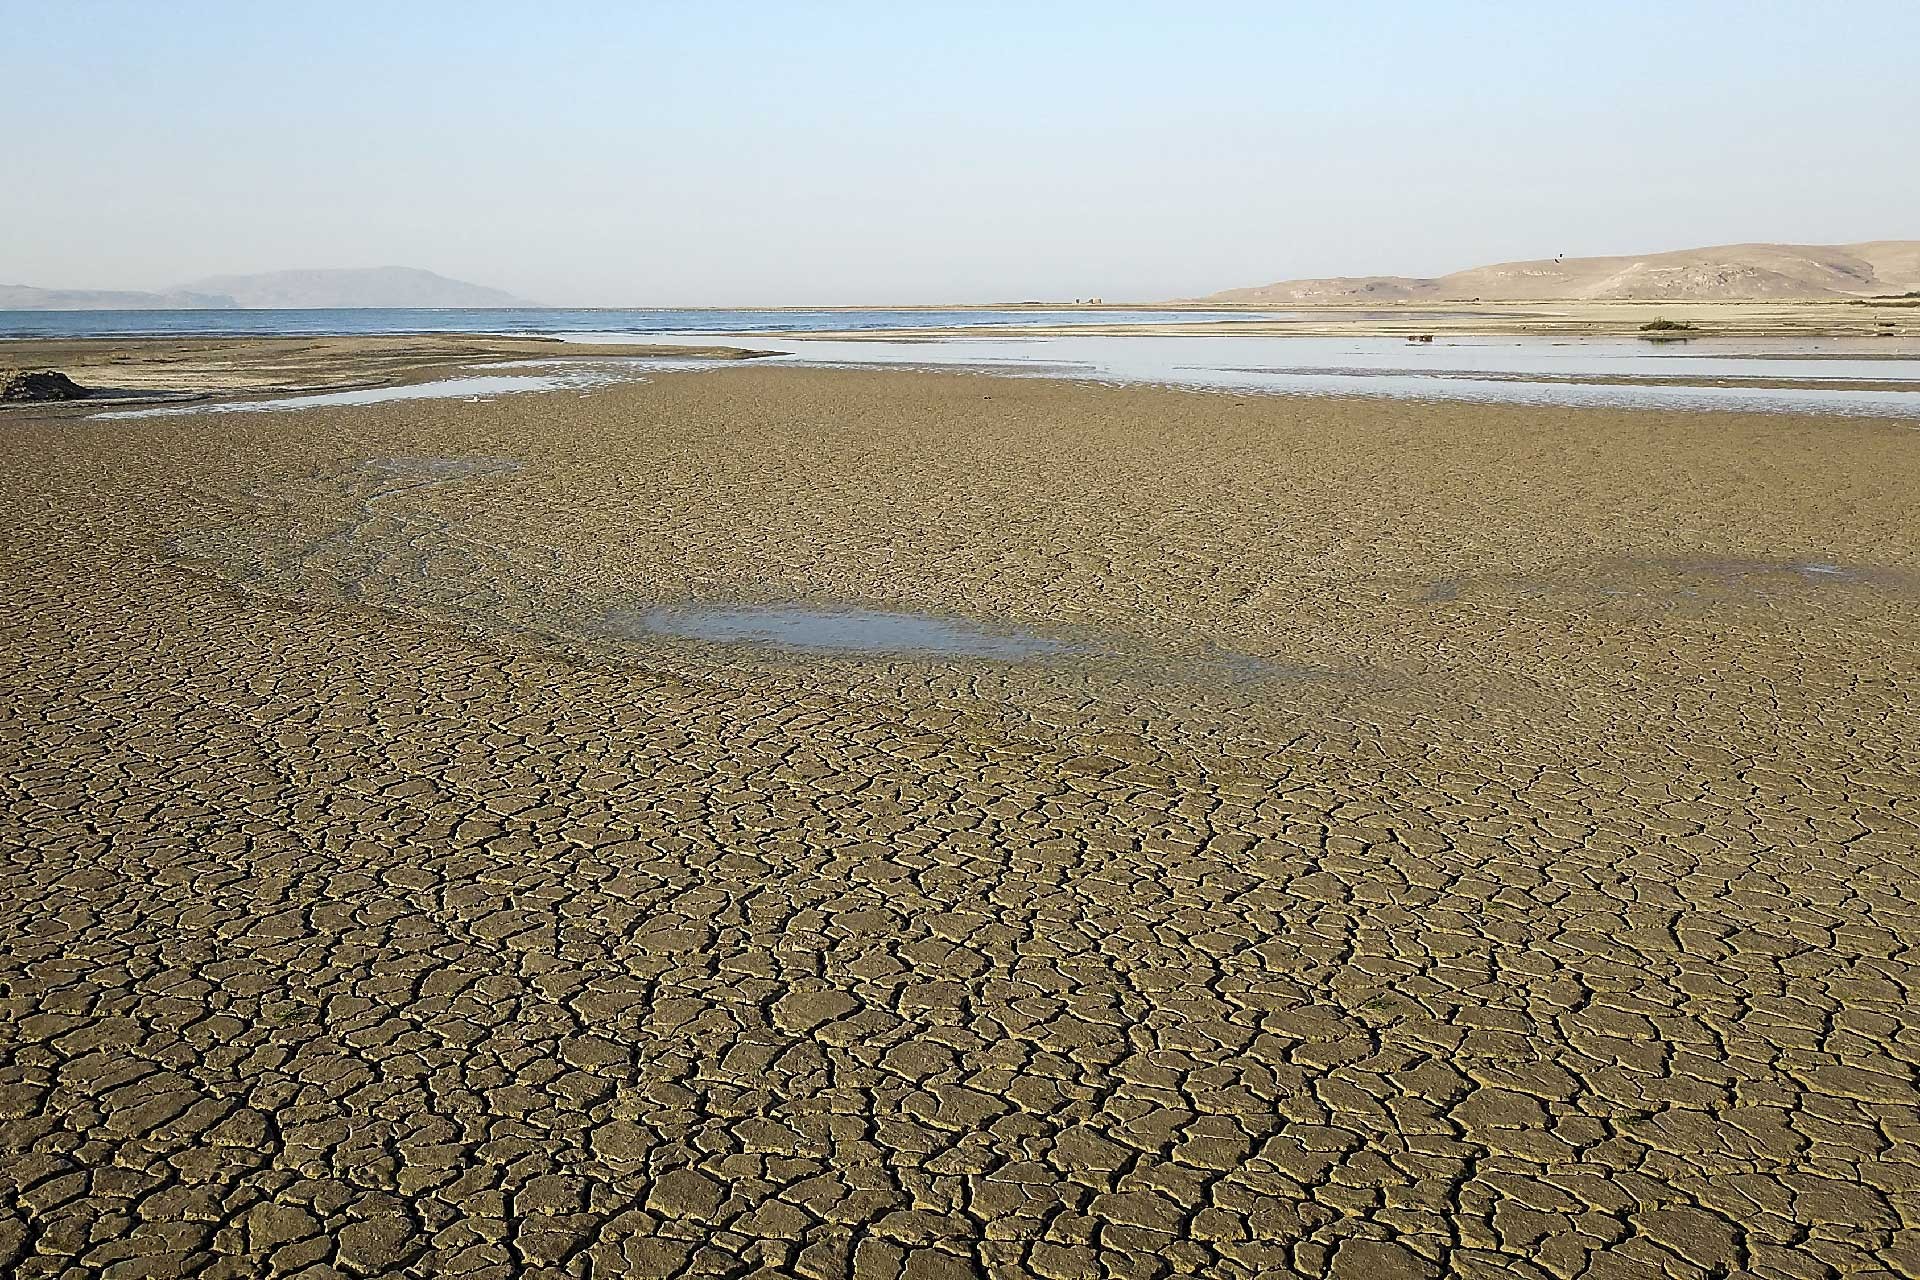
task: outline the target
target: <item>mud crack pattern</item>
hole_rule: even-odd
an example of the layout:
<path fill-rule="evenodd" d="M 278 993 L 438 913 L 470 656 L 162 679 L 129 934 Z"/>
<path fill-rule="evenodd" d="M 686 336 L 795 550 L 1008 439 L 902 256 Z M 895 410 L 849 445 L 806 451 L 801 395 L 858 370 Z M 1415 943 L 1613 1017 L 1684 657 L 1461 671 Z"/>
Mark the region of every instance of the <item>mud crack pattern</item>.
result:
<path fill-rule="evenodd" d="M 1910 434 L 1873 423 L 1284 402 L 914 376 L 739 370 L 573 397 L 131 426 L 9 419 L 0 449 L 6 506 L 0 984 L 0 1269 L 13 1276 L 1386 1277 L 1841 1277 L 1920 1275 L 1916 977 L 1916 466 Z M 603 611 L 693 598 L 848 600 L 1107 635 L 1106 656 L 1031 664 L 828 658 L 599 634 Z M 1226 651 L 1268 665 L 1232 681 L 1200 659 Z"/>

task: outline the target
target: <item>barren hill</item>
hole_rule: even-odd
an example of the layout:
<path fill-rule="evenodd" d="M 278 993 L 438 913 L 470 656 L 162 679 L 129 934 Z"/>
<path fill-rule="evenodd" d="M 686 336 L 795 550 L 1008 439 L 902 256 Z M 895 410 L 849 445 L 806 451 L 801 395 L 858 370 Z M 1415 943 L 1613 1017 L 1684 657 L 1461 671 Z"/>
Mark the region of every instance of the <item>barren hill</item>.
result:
<path fill-rule="evenodd" d="M 539 306 L 499 290 L 413 268 L 384 267 L 364 269 L 316 269 L 210 277 L 161 292 L 78 290 L 0 284 L 0 310 L 193 309 L 224 308 L 516 308 Z"/>
<path fill-rule="evenodd" d="M 499 290 L 445 277 L 429 271 L 404 267 L 292 270 L 250 275 L 211 276 L 179 287 L 183 290 L 230 296 L 244 307 L 285 308 L 424 308 L 523 307 L 536 305 Z"/>
<path fill-rule="evenodd" d="M 1513 262 L 1473 268 L 1434 278 L 1380 276 L 1293 280 L 1212 294 L 1205 301 L 1255 304 L 1426 301 L 1666 300 L 1683 301 L 1830 299 L 1903 293 L 1920 288 L 1920 241 L 1906 240 L 1834 245 L 1740 244 L 1635 256 L 1571 258 Z"/>
<path fill-rule="evenodd" d="M 175 291 L 169 292 L 84 290 L 55 289 L 15 284 L 0 286 L 0 310 L 139 310 L 231 308 L 238 305 L 232 297 L 198 292 Z"/>

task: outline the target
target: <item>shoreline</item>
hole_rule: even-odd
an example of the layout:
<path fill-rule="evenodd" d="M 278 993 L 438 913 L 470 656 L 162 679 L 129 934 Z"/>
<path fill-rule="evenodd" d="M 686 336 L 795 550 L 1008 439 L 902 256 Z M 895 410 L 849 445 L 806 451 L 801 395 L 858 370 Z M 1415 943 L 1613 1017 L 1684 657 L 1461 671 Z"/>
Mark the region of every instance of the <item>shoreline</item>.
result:
<path fill-rule="evenodd" d="M 1165 386 L 1197 393 L 1543 405 L 1700 412 L 1835 413 L 1900 421 L 1920 417 L 1920 379 L 1900 376 L 1920 362 L 1920 343 L 1830 339 L 1844 349 L 1802 349 L 1805 338 L 1735 339 L 1732 344 L 1636 343 L 1597 336 L 1587 358 L 1578 339 L 1533 347 L 1519 356 L 1497 338 L 1450 335 L 1435 346 L 1359 337 L 1360 350 L 1307 334 L 1173 333 L 1020 335 L 963 329 L 950 336 L 862 333 L 853 339 L 815 334 L 664 335 L 656 343 L 457 334 L 411 336 L 40 339 L 0 341 L 0 364 L 59 369 L 91 392 L 81 399 L 0 404 L 0 415 L 149 416 L 155 413 L 263 409 L 286 412 L 388 398 L 378 393 L 418 391 L 411 399 L 591 391 L 649 376 L 759 361 L 784 370 L 821 368 L 962 373 L 1014 381 L 1041 379 L 1114 385 Z M 1215 358 L 1212 364 L 1182 358 L 1186 343 Z M 780 344 L 755 348 L 726 344 L 727 337 Z M 1843 361 L 1857 366 L 1850 376 L 1824 375 Z M 1292 364 L 1263 363 L 1285 358 L 1296 341 L 1301 360 Z M 1752 349 L 1777 342 L 1794 350 Z"/>
<path fill-rule="evenodd" d="M 193 404 L 240 396 L 316 394 L 410 386 L 447 378 L 474 367 L 501 367 L 529 361 L 558 365 L 616 359 L 753 360 L 775 353 L 716 343 L 678 345 L 638 342 L 584 346 L 549 337 L 503 337 L 482 334 L 354 335 L 331 337 L 186 337 L 158 335 L 123 338 L 0 338 L 0 368 L 59 369 L 92 393 L 76 400 L 0 403 L 0 414 L 29 409 L 87 411 L 124 405 Z"/>
<path fill-rule="evenodd" d="M 1868 300 L 1789 302 L 1595 302 L 1572 300 L 1559 302 L 1494 303 L 1471 301 L 1434 303 L 1192 307 L 1196 312 L 1233 313 L 1246 317 L 1157 324 L 1019 325 L 994 326 L 992 332 L 1006 336 L 1222 335 L 1263 336 L 1364 336 L 1401 337 L 1409 335 L 1604 337 L 1639 336 L 1642 326 L 1660 319 L 1695 324 L 1694 338 L 1920 337 L 1920 312 L 1901 299 L 1878 304 Z M 932 327 L 898 332 L 948 337 L 977 332 L 960 326 Z M 833 335 L 856 341 L 874 332 L 845 331 Z M 1260 318 L 1278 312 L 1282 319 Z"/>
<path fill-rule="evenodd" d="M 1920 307 L 1908 298 L 1824 300 L 1654 301 L 1545 300 L 1521 302 L 1452 301 L 1265 305 L 1187 301 L 1089 304 L 1030 302 L 1019 303 L 634 308 L 603 307 L 451 308 L 287 308 L 287 315 L 314 315 L 342 311 L 374 315 L 427 311 L 435 314 L 616 315 L 627 313 L 706 315 L 854 314 L 1065 313 L 1090 316 L 1147 313 L 1195 316 L 1193 320 L 1072 324 L 906 325 L 886 330 L 764 330 L 746 336 L 805 334 L 811 336 L 999 333 L 1010 336 L 1211 333 L 1395 336 L 1426 332 L 1468 335 L 1629 336 L 1651 321 L 1665 319 L 1694 323 L 1702 337 L 1826 337 L 1920 336 Z M 159 313 L 217 316 L 274 314 L 271 308 L 221 308 Z M 84 316 L 92 313 L 83 309 L 14 312 L 19 315 Z M 379 336 L 446 336 L 442 330 L 417 330 Z M 216 334 L 173 333 L 126 336 L 220 337 Z M 138 310 L 102 314 L 140 315 Z M 0 343 L 17 340 L 0 334 Z"/>

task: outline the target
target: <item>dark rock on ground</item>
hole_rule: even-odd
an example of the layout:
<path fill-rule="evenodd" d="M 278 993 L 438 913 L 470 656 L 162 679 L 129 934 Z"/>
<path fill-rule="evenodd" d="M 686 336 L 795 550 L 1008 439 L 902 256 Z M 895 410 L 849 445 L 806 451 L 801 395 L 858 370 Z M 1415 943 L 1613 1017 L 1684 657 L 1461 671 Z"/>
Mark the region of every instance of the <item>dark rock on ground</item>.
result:
<path fill-rule="evenodd" d="M 65 374 L 57 371 L 27 371 L 9 370 L 0 372 L 0 402 L 30 402 L 63 401 L 81 399 L 91 394 L 90 390 L 77 384 Z"/>

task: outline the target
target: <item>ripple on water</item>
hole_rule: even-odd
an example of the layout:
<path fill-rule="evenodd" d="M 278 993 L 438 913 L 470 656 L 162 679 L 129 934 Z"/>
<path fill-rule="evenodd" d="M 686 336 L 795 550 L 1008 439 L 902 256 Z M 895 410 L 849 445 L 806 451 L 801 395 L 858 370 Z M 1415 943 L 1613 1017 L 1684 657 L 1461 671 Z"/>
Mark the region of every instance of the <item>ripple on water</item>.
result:
<path fill-rule="evenodd" d="M 963 620 L 916 613 L 789 604 L 762 606 L 679 606 L 610 614 L 608 622 L 621 635 L 666 637 L 829 653 L 927 655 L 1019 661 L 1080 651 L 1073 645 L 1017 628 L 991 628 Z"/>

